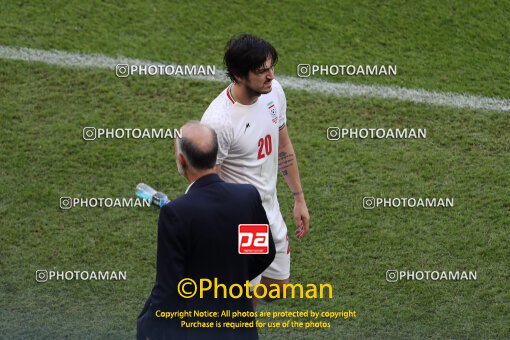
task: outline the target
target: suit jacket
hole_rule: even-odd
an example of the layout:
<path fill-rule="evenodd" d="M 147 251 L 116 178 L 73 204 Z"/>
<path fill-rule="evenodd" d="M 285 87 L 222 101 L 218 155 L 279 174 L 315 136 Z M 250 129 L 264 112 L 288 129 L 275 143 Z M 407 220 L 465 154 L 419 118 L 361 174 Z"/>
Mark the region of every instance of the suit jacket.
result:
<path fill-rule="evenodd" d="M 204 322 L 227 321 L 252 321 L 253 317 L 234 320 L 229 317 L 223 319 L 190 317 L 166 319 L 156 317 L 156 311 L 191 311 L 195 310 L 214 311 L 230 310 L 253 311 L 251 300 L 244 296 L 238 299 L 223 298 L 223 290 L 219 290 L 220 298 L 214 298 L 211 290 L 201 298 L 197 296 L 189 299 L 182 298 L 177 291 L 177 286 L 181 279 L 190 278 L 199 284 L 200 279 L 216 280 L 227 287 L 235 283 L 242 285 L 260 275 L 274 259 L 275 248 L 271 233 L 269 230 L 269 253 L 248 255 L 238 253 L 238 224 L 269 224 L 258 192 L 253 185 L 225 183 L 217 174 L 210 174 L 200 178 L 193 183 L 186 194 L 163 206 L 160 212 L 158 227 L 156 283 L 138 319 L 138 338 L 165 339 L 258 339 L 257 328 L 205 328 L 201 329 L 181 327 L 181 321 L 200 321 Z M 191 286 L 186 286 L 189 291 Z"/>

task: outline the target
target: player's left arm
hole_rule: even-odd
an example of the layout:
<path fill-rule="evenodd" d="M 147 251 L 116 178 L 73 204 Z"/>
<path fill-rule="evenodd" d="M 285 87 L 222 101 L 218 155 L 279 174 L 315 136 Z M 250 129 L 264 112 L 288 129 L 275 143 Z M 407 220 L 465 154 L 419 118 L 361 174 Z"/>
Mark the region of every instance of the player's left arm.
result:
<path fill-rule="evenodd" d="M 293 214 L 296 225 L 296 237 L 300 239 L 304 237 L 309 231 L 309 222 L 310 218 L 301 183 L 297 161 L 291 140 L 289 136 L 287 126 L 285 125 L 280 129 L 279 134 L 278 162 L 278 166 L 288 186 L 294 197 L 294 205 Z"/>

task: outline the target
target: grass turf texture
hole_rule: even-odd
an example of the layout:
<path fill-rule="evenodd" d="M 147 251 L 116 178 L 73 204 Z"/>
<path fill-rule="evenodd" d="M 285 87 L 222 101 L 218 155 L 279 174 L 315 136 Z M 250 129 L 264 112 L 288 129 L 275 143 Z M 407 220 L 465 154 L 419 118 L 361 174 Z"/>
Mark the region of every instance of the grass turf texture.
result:
<path fill-rule="evenodd" d="M 507 38 L 510 27 L 508 16 L 510 1 L 490 2 L 441 1 L 433 0 L 414 2 L 391 1 L 375 4 L 371 1 L 331 1 L 326 3 L 317 1 L 259 2 L 249 4 L 235 1 L 221 2 L 202 1 L 170 4 L 164 0 L 148 3 L 133 1 L 88 1 L 84 2 L 52 1 L 45 4 L 38 2 L 7 2 L 0 5 L 0 44 L 24 47 L 100 53 L 179 63 L 197 63 L 221 65 L 223 48 L 228 37 L 241 32 L 256 33 L 271 41 L 281 54 L 281 64 L 278 72 L 296 76 L 296 66 L 301 63 L 334 64 L 397 64 L 398 77 L 324 77 L 329 80 L 387 84 L 444 91 L 463 92 L 488 96 L 509 97 L 510 85 L 508 81 L 510 42 Z"/>
<path fill-rule="evenodd" d="M 287 90 L 289 127 L 300 165 L 301 174 L 312 219 L 312 233 L 300 243 L 292 237 L 292 281 L 334 284 L 334 300 L 287 300 L 261 306 L 260 310 L 357 310 L 358 319 L 333 321 L 329 330 L 260 330 L 262 339 L 284 336 L 290 339 L 315 338 L 508 337 L 509 294 L 508 289 L 508 220 L 510 123 L 507 113 L 455 110 L 393 101 L 338 98 Z M 107 197 L 133 196 L 134 185 L 143 180 L 173 197 L 183 192 L 187 185 L 177 174 L 169 140 L 105 140 L 87 143 L 80 138 L 84 126 L 127 127 L 177 127 L 189 119 L 198 119 L 211 100 L 224 86 L 220 84 L 152 77 L 115 78 L 113 71 L 64 69 L 46 65 L 0 60 L 0 175 L 2 179 L 0 250 L 0 328 L 6 337 L 71 338 L 125 338 L 134 336 L 135 320 L 154 282 L 157 209 L 74 209 L 62 212 L 58 207 L 60 196 Z M 270 39 L 283 54 L 277 72 L 293 74 L 296 63 L 317 61 L 339 63 L 337 57 L 354 62 L 393 62 L 410 70 L 396 78 L 370 78 L 366 81 L 509 97 L 508 66 L 502 59 L 508 51 L 508 41 L 496 41 L 509 24 L 498 21 L 500 9 L 470 17 L 474 10 L 457 4 L 458 10 L 444 30 L 454 30 L 461 38 L 457 46 L 450 34 L 433 34 L 439 27 L 420 18 L 426 14 L 418 9 L 411 10 L 418 18 L 408 39 L 397 40 L 400 47 L 377 44 L 377 36 L 396 41 L 398 22 L 379 26 L 372 19 L 402 7 L 396 4 L 378 10 L 360 5 L 346 15 L 340 8 L 330 14 L 322 7 L 312 14 L 304 8 L 270 8 L 275 17 L 264 23 L 262 9 L 253 9 L 253 15 L 233 24 L 220 16 L 220 7 L 181 5 L 154 4 L 136 15 L 137 5 L 65 5 L 45 10 L 40 4 L 4 5 L 0 11 L 0 44 L 97 52 L 166 61 L 219 64 L 225 38 L 238 31 L 256 32 Z M 429 138 L 419 141 L 347 140 L 329 143 L 325 134 L 327 126 L 378 127 L 426 127 Z M 454 209 L 361 209 L 362 196 L 422 196 L 455 197 Z M 478 282 L 385 282 L 385 271 L 392 268 L 415 270 L 478 270 Z M 77 270 L 127 270 L 127 282 L 34 282 L 36 269 Z M 291 198 L 281 179 L 278 188 L 283 213 L 292 232 Z M 451 4 L 428 2 L 430 17 L 442 17 Z M 479 69 L 467 78 L 447 66 L 450 59 L 459 63 L 457 70 Z M 105 10 L 111 21 L 91 11 L 99 6 Z M 477 34 L 460 24 L 468 19 Z M 422 49 L 426 37 L 434 49 Z M 233 3 L 231 13 L 244 7 Z M 286 13 L 280 24 L 277 13 Z"/>
<path fill-rule="evenodd" d="M 504 228 L 507 215 L 508 177 L 508 118 L 503 114 L 459 111 L 387 101 L 340 99 L 288 91 L 289 126 L 300 162 L 302 177 L 312 218 L 312 233 L 305 241 L 292 240 L 293 258 L 292 272 L 294 282 L 332 283 L 335 289 L 333 300 L 289 300 L 262 306 L 261 310 L 313 309 L 318 310 L 356 309 L 360 316 L 357 320 L 333 322 L 331 330 L 306 332 L 307 336 L 363 337 L 374 336 L 502 336 L 507 334 L 508 299 L 507 282 L 508 235 Z M 114 140 L 87 142 L 81 140 L 81 127 L 88 126 L 174 127 L 191 118 L 199 118 L 211 95 L 221 90 L 220 84 L 161 78 L 131 78 L 120 81 L 109 71 L 61 69 L 44 65 L 1 61 L 1 66 L 10 86 L 3 84 L 1 90 L 5 97 L 2 112 L 2 173 L 4 193 L 9 193 L 2 201 L 2 305 L 2 328 L 17 335 L 123 337 L 133 335 L 134 321 L 153 283 L 154 274 L 157 209 L 75 209 L 62 212 L 58 207 L 59 196 L 132 196 L 134 184 L 144 180 L 174 196 L 184 191 L 186 185 L 174 170 L 170 141 Z M 418 126 L 428 128 L 429 138 L 423 141 L 355 141 L 327 142 L 324 127 L 336 124 L 358 126 Z M 479 280 L 475 282 L 403 282 L 388 285 L 384 278 L 385 271 L 392 268 L 427 269 L 472 269 L 478 271 Z M 380 209 L 369 211 L 361 209 L 361 197 L 368 196 L 453 196 L 457 205 L 452 209 Z M 127 282 L 54 282 L 39 284 L 34 281 L 34 271 L 41 268 L 64 270 L 127 270 Z M 279 188 L 283 212 L 290 223 L 291 199 L 281 182 Z M 283 333 L 299 339 L 304 331 L 262 330 L 261 335 L 269 337 Z"/>

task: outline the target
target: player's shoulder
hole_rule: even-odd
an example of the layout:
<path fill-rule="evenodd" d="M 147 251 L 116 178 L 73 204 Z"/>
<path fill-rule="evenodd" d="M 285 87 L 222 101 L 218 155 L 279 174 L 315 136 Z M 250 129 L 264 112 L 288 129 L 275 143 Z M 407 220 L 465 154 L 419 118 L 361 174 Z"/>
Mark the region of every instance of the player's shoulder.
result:
<path fill-rule="evenodd" d="M 280 103 L 282 103 L 286 102 L 285 94 L 282 85 L 275 79 L 273 79 L 272 84 L 272 93 L 277 99 Z"/>
<path fill-rule="evenodd" d="M 201 120 L 202 123 L 210 125 L 214 127 L 218 125 L 224 125 L 230 123 L 230 115 L 233 105 L 233 104 L 229 99 L 227 95 L 227 88 L 220 93 L 210 104 L 204 113 Z"/>
<path fill-rule="evenodd" d="M 279 96 L 285 96 L 283 88 L 281 84 L 278 80 L 274 79 L 273 78 L 272 85 L 273 91 Z"/>
<path fill-rule="evenodd" d="M 273 88 L 283 92 L 283 88 L 281 84 L 277 79 L 273 79 L 272 82 L 272 86 Z"/>

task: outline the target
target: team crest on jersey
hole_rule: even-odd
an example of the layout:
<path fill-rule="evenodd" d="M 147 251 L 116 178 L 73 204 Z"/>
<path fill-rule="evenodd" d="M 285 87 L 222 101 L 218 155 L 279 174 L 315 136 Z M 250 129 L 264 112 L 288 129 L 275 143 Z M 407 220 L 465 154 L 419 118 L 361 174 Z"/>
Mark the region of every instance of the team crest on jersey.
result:
<path fill-rule="evenodd" d="M 271 115 L 272 121 L 275 124 L 277 124 L 278 119 L 275 105 L 274 105 L 273 101 L 271 101 L 267 103 L 267 106 Z"/>

